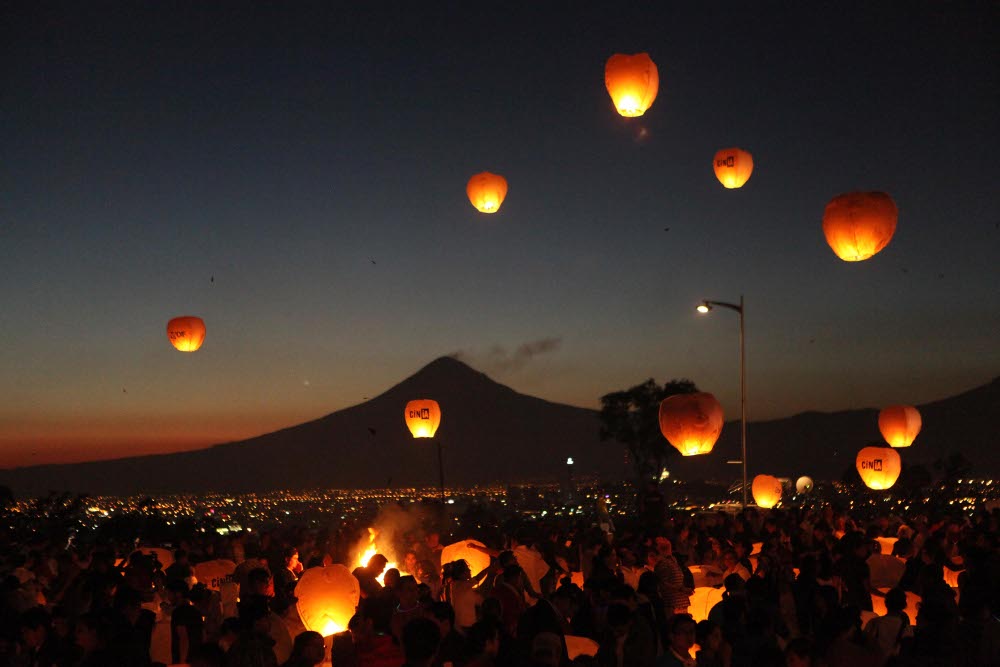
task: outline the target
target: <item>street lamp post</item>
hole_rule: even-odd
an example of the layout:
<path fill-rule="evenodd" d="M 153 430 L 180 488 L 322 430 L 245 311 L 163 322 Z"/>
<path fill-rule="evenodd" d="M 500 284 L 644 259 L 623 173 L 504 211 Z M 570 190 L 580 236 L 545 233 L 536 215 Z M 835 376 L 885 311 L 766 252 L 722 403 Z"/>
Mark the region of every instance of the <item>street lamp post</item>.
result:
<path fill-rule="evenodd" d="M 747 490 L 747 459 L 746 436 L 746 393 L 745 370 L 745 347 L 744 320 L 745 308 L 743 294 L 738 304 L 717 301 L 705 300 L 697 307 L 699 313 L 708 313 L 715 306 L 726 308 L 737 312 L 739 321 L 740 387 L 741 427 L 742 477 L 743 486 L 742 499 L 743 508 L 747 506 L 748 499 Z"/>

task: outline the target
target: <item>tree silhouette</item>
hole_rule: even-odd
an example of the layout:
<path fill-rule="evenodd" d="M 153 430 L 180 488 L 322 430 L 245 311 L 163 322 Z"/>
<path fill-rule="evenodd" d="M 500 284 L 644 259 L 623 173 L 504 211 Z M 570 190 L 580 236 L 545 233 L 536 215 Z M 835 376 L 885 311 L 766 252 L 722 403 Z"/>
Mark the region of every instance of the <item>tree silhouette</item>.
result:
<path fill-rule="evenodd" d="M 601 397 L 600 425 L 600 437 L 602 441 L 614 440 L 625 445 L 640 482 L 655 478 L 659 473 L 668 457 L 676 453 L 660 432 L 658 417 L 659 405 L 666 397 L 677 394 L 694 393 L 698 391 L 695 383 L 687 379 L 671 380 L 661 387 L 652 378 L 628 389 L 609 393 Z"/>

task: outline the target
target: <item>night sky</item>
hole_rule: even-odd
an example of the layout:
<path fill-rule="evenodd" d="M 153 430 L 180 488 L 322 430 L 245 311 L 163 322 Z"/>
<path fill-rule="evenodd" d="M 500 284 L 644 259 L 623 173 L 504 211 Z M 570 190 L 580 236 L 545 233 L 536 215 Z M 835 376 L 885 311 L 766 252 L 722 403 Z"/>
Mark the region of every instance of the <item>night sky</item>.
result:
<path fill-rule="evenodd" d="M 817 3 L 651 3 L 651 7 L 587 9 L 584 3 L 384 3 L 25 2 L 6 5 L 0 43 L 0 466 L 170 451 L 246 437 L 321 416 L 376 395 L 440 355 L 453 354 L 521 392 L 595 408 L 601 395 L 645 380 L 687 377 L 718 396 L 730 417 L 738 416 L 737 317 L 729 311 L 694 312 L 701 298 L 746 302 L 749 418 L 933 400 L 976 386 L 1000 374 L 1000 281 L 998 4 L 991 3 Z M 828 199 L 851 190 L 885 190 L 901 210 L 895 237 L 886 249 L 867 262 L 844 263 L 825 244 L 820 221 Z M 603 64 L 611 54 L 647 51 L 660 68 L 660 93 L 645 117 L 618 117 L 604 88 Z M 465 198 L 466 180 L 484 169 L 505 175 L 510 190 L 498 214 L 480 215 Z M 753 153 L 755 172 L 742 190 L 725 190 L 711 173 L 714 151 L 733 145 Z M 203 316 L 209 333 L 199 353 L 174 351 L 164 332 L 169 317 Z"/>

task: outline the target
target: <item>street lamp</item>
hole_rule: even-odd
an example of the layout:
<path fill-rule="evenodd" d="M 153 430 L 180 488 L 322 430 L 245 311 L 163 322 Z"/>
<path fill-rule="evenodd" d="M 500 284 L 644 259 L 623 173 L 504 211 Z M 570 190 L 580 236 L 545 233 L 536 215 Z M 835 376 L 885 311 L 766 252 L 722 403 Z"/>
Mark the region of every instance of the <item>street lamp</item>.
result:
<path fill-rule="evenodd" d="M 746 437 L 746 413 L 745 352 L 744 318 L 745 310 L 744 299 L 741 294 L 739 304 L 717 301 L 705 300 L 697 306 L 697 312 L 704 314 L 709 312 L 716 306 L 736 311 L 739 317 L 740 375 L 741 438 L 743 491 L 742 500 L 744 509 L 747 505 L 747 460 Z"/>

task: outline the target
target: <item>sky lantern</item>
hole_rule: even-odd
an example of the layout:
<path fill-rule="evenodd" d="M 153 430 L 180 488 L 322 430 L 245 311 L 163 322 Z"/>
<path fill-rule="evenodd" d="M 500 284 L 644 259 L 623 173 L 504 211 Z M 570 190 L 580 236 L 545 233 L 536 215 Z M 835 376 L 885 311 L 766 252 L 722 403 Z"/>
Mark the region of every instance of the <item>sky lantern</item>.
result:
<path fill-rule="evenodd" d="M 856 467 L 863 482 L 871 489 L 882 490 L 892 487 L 899 477 L 901 470 L 901 459 L 897 451 L 888 447 L 870 446 L 862 449 L 858 454 L 856 460 Z"/>
<path fill-rule="evenodd" d="M 762 474 L 756 476 L 752 483 L 752 494 L 755 501 L 759 507 L 766 508 L 772 508 L 780 501 L 782 494 L 782 484 L 778 479 L 772 476 Z"/>
<path fill-rule="evenodd" d="M 635 117 L 642 116 L 655 100 L 658 90 L 659 82 L 658 69 L 647 53 L 640 53 L 635 55 L 615 54 L 609 58 L 605 67 L 605 82 L 607 90 L 619 114 L 625 117 Z"/>
<path fill-rule="evenodd" d="M 809 476 L 801 476 L 796 482 L 796 493 L 800 495 L 806 494 L 810 492 L 814 489 L 814 481 Z"/>
<path fill-rule="evenodd" d="M 892 239 L 897 225 L 898 209 L 892 198 L 884 192 L 853 192 L 840 195 L 832 199 L 826 206 L 823 218 L 823 229 L 827 242 L 837 256 L 844 261 L 860 261 L 868 259 L 882 250 Z"/>
<path fill-rule="evenodd" d="M 919 412 L 915 407 L 907 405 L 895 405 L 886 407 L 880 411 L 878 419 L 879 429 L 887 443 L 891 446 L 896 448 L 909 447 L 913 442 L 922 427 L 922 420 Z"/>
<path fill-rule="evenodd" d="M 662 434 L 682 455 L 689 456 L 710 453 L 721 433 L 724 418 L 722 408 L 716 398 L 711 393 L 689 393 L 670 396 L 662 401 L 659 410 L 659 423 Z"/>
<path fill-rule="evenodd" d="M 441 411 L 437 402 L 429 399 L 421 399 L 408 402 L 404 412 L 406 424 L 414 438 L 433 438 L 440 424 L 441 418 Z"/>
<path fill-rule="evenodd" d="M 345 565 L 336 564 L 325 567 L 316 567 L 307 569 L 297 583 L 294 590 L 294 595 L 297 599 L 296 606 L 302 621 L 307 629 L 318 632 L 326 638 L 347 629 L 349 621 L 354 614 L 360 598 L 360 586 L 358 581 Z"/>
<path fill-rule="evenodd" d="M 742 187 L 749 179 L 753 170 L 753 161 L 751 153 L 735 147 L 720 150 L 715 154 L 713 166 L 716 177 L 723 186 L 728 189 L 737 189 Z"/>
<path fill-rule="evenodd" d="M 475 540 L 465 540 L 444 547 L 440 554 L 440 558 L 442 565 L 459 560 L 465 560 L 468 565 L 473 576 L 478 574 L 489 567 L 491 560 L 489 554 L 474 548 L 470 545 L 474 545 L 485 548 L 484 544 Z"/>
<path fill-rule="evenodd" d="M 467 185 L 467 194 L 470 201 L 477 210 L 484 213 L 493 213 L 497 212 L 507 193 L 508 187 L 507 181 L 503 176 L 486 172 L 482 172 L 471 177 Z"/>
<path fill-rule="evenodd" d="M 201 318 L 193 316 L 184 316 L 171 319 L 167 325 L 167 335 L 172 345 L 178 350 L 184 352 L 192 352 L 200 349 L 206 334 L 206 328 L 204 322 Z"/>
<path fill-rule="evenodd" d="M 226 559 L 216 559 L 197 563 L 194 567 L 195 576 L 199 583 L 203 583 L 210 589 L 216 591 L 221 591 L 224 585 L 235 585 L 234 574 L 237 565 L 234 561 Z"/>

